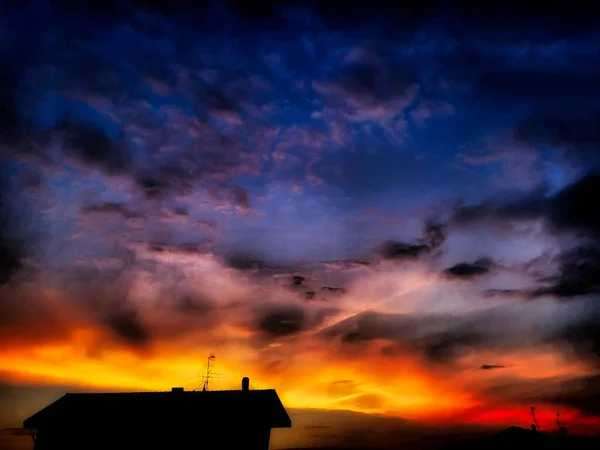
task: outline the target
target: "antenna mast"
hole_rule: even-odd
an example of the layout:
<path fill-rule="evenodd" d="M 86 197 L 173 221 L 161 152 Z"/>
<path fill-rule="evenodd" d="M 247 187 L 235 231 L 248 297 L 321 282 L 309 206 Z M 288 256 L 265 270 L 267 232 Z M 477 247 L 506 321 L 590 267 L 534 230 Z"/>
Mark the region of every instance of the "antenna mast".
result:
<path fill-rule="evenodd" d="M 564 427 L 560 419 L 561 415 L 560 412 L 557 412 L 556 415 L 556 425 L 557 423 L 559 433 L 565 435 L 569 432 L 568 431 L 566 427 Z"/>
<path fill-rule="evenodd" d="M 212 373 L 211 361 L 215 359 L 215 355 L 211 353 L 208 357 L 207 362 L 205 375 L 203 376 L 204 380 L 201 384 L 197 386 L 194 390 L 195 392 L 202 384 L 202 391 L 208 391 L 209 381 L 215 378 L 224 378 L 224 375 L 219 373 Z"/>
<path fill-rule="evenodd" d="M 531 407 L 531 412 L 530 414 L 532 418 L 532 423 L 531 427 L 533 431 L 539 431 L 539 424 L 536 417 L 535 412 L 536 408 L 535 407 Z"/>

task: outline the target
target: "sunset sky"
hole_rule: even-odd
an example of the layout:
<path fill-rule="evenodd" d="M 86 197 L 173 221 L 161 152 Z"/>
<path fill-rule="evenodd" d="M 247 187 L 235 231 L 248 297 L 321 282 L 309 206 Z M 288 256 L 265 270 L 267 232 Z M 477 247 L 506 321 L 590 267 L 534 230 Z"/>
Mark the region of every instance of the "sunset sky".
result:
<path fill-rule="evenodd" d="M 30 8 L 0 13 L 0 427 L 19 427 L 23 419 L 68 391 L 194 389 L 209 353 L 216 354 L 214 389 L 239 389 L 242 376 L 249 376 L 252 388 L 275 388 L 288 410 L 318 409 L 319 424 L 289 431 L 297 436 L 316 426 L 333 428 L 343 420 L 392 420 L 430 426 L 529 426 L 529 406 L 537 406 L 541 427 L 553 428 L 555 411 L 560 411 L 570 429 L 587 433 L 600 428 L 600 215 L 598 207 L 600 147 L 600 34 L 591 28 L 555 27 L 529 16 L 514 24 L 510 18 L 403 11 L 340 15 L 315 8 L 291 6 L 245 13 L 224 6 L 204 9 L 200 14 L 149 9 L 109 8 L 94 14 L 35 1 Z"/>

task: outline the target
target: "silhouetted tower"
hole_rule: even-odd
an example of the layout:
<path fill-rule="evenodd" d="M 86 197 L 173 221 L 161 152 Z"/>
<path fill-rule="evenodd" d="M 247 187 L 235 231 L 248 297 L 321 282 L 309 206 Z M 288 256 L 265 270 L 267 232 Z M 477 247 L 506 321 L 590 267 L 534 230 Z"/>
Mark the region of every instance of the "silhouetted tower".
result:
<path fill-rule="evenodd" d="M 531 407 L 531 412 L 530 414 L 532 418 L 531 430 L 535 432 L 540 431 L 539 424 L 536 417 L 535 412 L 536 408 L 535 407 Z"/>
<path fill-rule="evenodd" d="M 207 391 L 210 377 L 211 374 L 210 369 L 211 360 L 215 358 L 216 357 L 212 354 L 211 353 L 208 357 L 206 375 L 204 380 L 203 387 L 202 391 Z"/>
<path fill-rule="evenodd" d="M 568 430 L 567 429 L 562 423 L 560 419 L 560 412 L 557 412 L 556 415 L 556 422 L 558 429 L 559 434 L 564 435 L 568 434 Z"/>
<path fill-rule="evenodd" d="M 208 391 L 209 382 L 211 379 L 218 378 L 224 378 L 223 374 L 220 374 L 212 372 L 211 363 L 211 361 L 215 359 L 215 355 L 211 353 L 208 357 L 206 368 L 206 372 L 204 376 L 204 380 L 202 384 L 202 391 Z M 196 391 L 196 390 L 199 386 L 198 387 L 193 390 Z"/>

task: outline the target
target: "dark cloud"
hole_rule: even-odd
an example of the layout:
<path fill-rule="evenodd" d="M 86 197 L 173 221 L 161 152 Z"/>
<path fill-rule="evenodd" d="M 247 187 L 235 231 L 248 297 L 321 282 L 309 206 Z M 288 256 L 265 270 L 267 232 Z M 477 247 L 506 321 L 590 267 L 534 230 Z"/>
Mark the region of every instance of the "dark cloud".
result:
<path fill-rule="evenodd" d="M 297 275 L 295 275 L 292 277 L 291 284 L 293 287 L 297 287 L 302 285 L 306 279 L 305 277 Z"/>
<path fill-rule="evenodd" d="M 12 176 L 16 168 L 0 158 L 0 285 L 8 283 L 16 274 L 25 268 L 25 262 L 27 258 L 33 258 L 37 256 L 36 247 L 40 242 L 40 233 L 35 222 L 37 218 L 37 211 L 32 211 L 29 204 L 24 196 L 16 176 Z"/>
<path fill-rule="evenodd" d="M 542 194 L 536 192 L 519 199 L 497 199 L 486 201 L 480 204 L 458 207 L 450 221 L 450 224 L 461 226 L 468 226 L 474 223 L 486 220 L 523 220 L 536 219 L 543 216 L 549 212 L 551 206 L 550 202 L 542 197 Z"/>
<path fill-rule="evenodd" d="M 416 258 L 424 253 L 428 252 L 430 250 L 429 246 L 422 244 L 414 245 L 416 244 L 409 244 L 392 241 L 386 241 L 382 247 L 381 252 L 383 257 L 387 259 L 411 259 Z"/>
<path fill-rule="evenodd" d="M 329 293 L 331 293 L 342 294 L 347 292 L 345 288 L 339 287 L 324 286 L 320 289 Z"/>
<path fill-rule="evenodd" d="M 53 279 L 56 283 L 57 288 L 73 293 L 74 297 L 83 296 L 101 302 L 94 306 L 109 305 L 120 305 L 125 301 L 130 284 L 132 271 L 138 261 L 134 251 L 126 247 L 116 245 L 108 250 L 108 254 L 103 255 L 110 260 L 119 261 L 119 265 L 111 265 L 103 267 L 102 260 L 92 260 L 79 264 L 55 270 Z"/>
<path fill-rule="evenodd" d="M 343 311 L 339 308 L 331 307 L 323 308 L 315 312 L 312 318 L 312 325 L 315 326 L 322 324 L 325 320 Z"/>
<path fill-rule="evenodd" d="M 585 245 L 573 249 L 567 250 L 558 256 L 557 261 L 559 266 L 558 274 L 542 279 L 542 286 L 534 290 L 530 295 L 534 297 L 552 295 L 564 299 L 568 299 L 596 294 L 600 292 L 600 247 L 598 243 L 590 243 L 587 247 Z"/>
<path fill-rule="evenodd" d="M 318 309 L 314 308 L 305 308 L 301 306 L 283 305 L 261 307 L 254 312 L 254 319 L 253 328 L 259 332 L 262 336 L 268 339 L 274 339 L 294 336 L 300 333 L 311 329 L 319 325 L 329 318 L 340 312 L 339 308 L 327 307 Z"/>
<path fill-rule="evenodd" d="M 106 317 L 106 322 L 109 328 L 121 339 L 125 342 L 135 347 L 145 347 L 150 341 L 150 332 L 144 325 L 141 320 L 137 311 L 132 309 L 123 309 L 123 310 L 111 313 Z"/>
<path fill-rule="evenodd" d="M 590 172 L 551 197 L 547 196 L 547 190 L 543 187 L 519 198 L 498 199 L 487 201 L 477 205 L 462 206 L 457 209 L 449 223 L 459 225 L 468 225 L 485 219 L 500 220 L 522 220 L 542 218 L 546 218 L 556 231 L 570 231 L 590 234 L 595 236 L 600 234 L 600 213 L 593 207 L 595 200 L 594 196 L 600 186 L 600 173 Z"/>
<path fill-rule="evenodd" d="M 67 116 L 61 119 L 55 126 L 54 131 L 59 134 L 64 141 L 65 149 L 68 153 L 72 153 L 80 158 L 84 163 L 98 166 L 110 173 L 122 172 L 127 170 L 131 167 L 133 160 L 128 150 L 123 143 L 118 140 L 110 138 L 102 129 L 76 118 Z"/>
<path fill-rule="evenodd" d="M 566 108 L 554 109 L 546 107 L 535 115 L 528 117 L 517 122 L 514 129 L 514 136 L 516 141 L 532 145 L 548 145 L 560 148 L 566 147 L 572 151 L 594 150 L 600 142 L 600 110 L 581 106 L 576 108 Z M 581 94 L 589 96 L 592 91 L 600 92 L 595 84 L 592 89 L 586 85 L 586 81 L 592 84 L 591 79 L 596 77 L 589 76 L 589 80 L 581 76 L 574 76 L 573 85 L 579 89 Z M 561 91 L 565 86 L 561 86 Z"/>
<path fill-rule="evenodd" d="M 233 202 L 235 206 L 246 210 L 250 209 L 250 193 L 247 189 L 237 186 L 233 186 L 229 190 L 233 199 Z"/>
<path fill-rule="evenodd" d="M 12 69 L 0 72 L 0 98 L 2 106 L 3 139 L 9 135 L 8 129 L 20 128 L 19 115 L 15 109 L 13 95 L 19 84 L 29 86 L 20 103 L 27 101 L 28 126 L 32 129 L 26 135 L 20 134 L 19 147 L 13 151 L 34 153 L 45 161 L 56 162 L 56 153 L 47 149 L 52 143 L 60 144 L 64 153 L 86 164 L 99 168 L 108 174 L 131 173 L 141 189 L 151 199 L 168 193 L 186 191 L 197 184 L 213 182 L 240 207 L 249 209 L 249 197 L 243 187 L 227 189 L 227 181 L 240 172 L 253 169 L 261 160 L 252 147 L 253 129 L 244 134 L 222 132 L 210 124 L 209 115 L 198 112 L 200 117 L 157 117 L 156 109 L 171 113 L 182 106 L 170 104 L 163 110 L 157 99 L 146 99 L 140 104 L 151 73 L 157 84 L 173 88 L 176 80 L 167 56 L 157 68 L 149 54 L 156 56 L 156 45 L 147 46 L 151 40 L 178 46 L 176 38 L 169 36 L 168 27 L 157 26 L 151 30 L 133 17 L 129 31 L 116 31 L 113 35 L 117 41 L 126 34 L 130 48 L 121 47 L 125 54 L 135 48 L 125 67 L 115 58 L 106 58 L 95 33 L 81 39 L 71 39 L 60 33 L 54 45 L 46 41 L 43 46 L 43 55 L 53 55 L 54 66 L 50 68 L 38 61 L 34 69 L 18 66 L 16 70 L 12 60 L 3 58 L 4 66 Z M 212 113 L 231 110 L 226 97 L 230 94 L 211 88 L 203 107 Z M 45 89 L 62 89 L 58 106 L 45 110 L 42 105 Z M 238 70 L 239 76 L 230 83 L 250 87 L 246 70 Z M 42 114 L 45 123 L 58 120 L 50 129 L 40 129 L 37 122 Z M 23 39 L 15 35 L 13 41 L 26 46 L 37 38 Z M 126 92 L 132 81 L 139 88 L 133 96 Z M 193 96 L 196 88 L 190 87 L 186 95 Z M 53 18 L 60 23 L 63 18 L 59 15 Z M 46 72 L 52 72 L 54 76 L 46 77 Z M 36 135 L 42 142 L 33 142 Z M 82 45 L 72 45 L 75 40 Z M 110 27 L 110 22 L 102 24 Z"/>
<path fill-rule="evenodd" d="M 446 237 L 444 228 L 442 225 L 428 221 L 427 221 L 424 228 L 424 239 L 427 244 L 430 248 L 435 249 L 439 248 L 445 241 Z"/>
<path fill-rule="evenodd" d="M 197 163 L 193 162 L 194 156 L 190 154 L 169 155 L 161 158 L 157 158 L 156 154 L 160 154 L 162 150 L 157 143 L 148 143 L 148 148 L 153 144 L 159 147 L 157 150 L 147 150 L 149 154 L 148 158 L 153 162 L 147 167 L 141 167 L 137 168 L 133 176 L 136 184 L 148 200 L 157 199 L 170 197 L 181 194 L 189 194 L 195 186 L 199 186 L 202 182 L 202 177 L 210 172 L 200 170 Z M 205 154 L 202 159 L 209 161 L 211 156 Z"/>
<path fill-rule="evenodd" d="M 232 112 L 238 109 L 237 101 L 234 100 L 221 90 L 212 88 L 200 94 L 199 99 L 200 103 L 211 111 L 218 112 Z"/>
<path fill-rule="evenodd" d="M 446 275 L 452 278 L 470 279 L 482 275 L 488 274 L 494 266 L 494 264 L 492 260 L 488 258 L 483 258 L 471 263 L 460 263 L 446 269 L 445 271 Z"/>
<path fill-rule="evenodd" d="M 401 314 L 384 314 L 371 311 L 367 311 L 356 315 L 342 321 L 322 331 L 322 335 L 329 338 L 341 338 L 342 342 L 351 343 L 355 343 L 366 342 L 377 339 L 395 339 L 407 337 L 417 328 L 414 319 L 409 316 Z"/>
<path fill-rule="evenodd" d="M 263 332 L 272 337 L 281 337 L 293 335 L 306 329 L 309 322 L 305 311 L 300 308 L 294 307 L 280 307 L 276 308 L 270 308 L 260 312 L 257 321 L 258 329 Z"/>
<path fill-rule="evenodd" d="M 137 184 L 148 198 L 154 198 L 159 196 L 163 194 L 169 183 L 163 179 L 160 179 L 153 175 L 149 174 L 138 175 L 135 179 Z"/>
<path fill-rule="evenodd" d="M 540 110 L 539 115 L 523 120 L 517 128 L 517 136 L 529 139 L 548 137 L 545 133 L 553 133 L 558 137 L 564 132 L 563 136 L 570 136 L 570 130 L 564 125 L 569 122 L 568 113 L 556 122 L 551 121 L 557 117 L 547 103 L 549 99 L 557 99 L 563 104 L 568 101 L 583 100 L 592 93 L 600 92 L 594 81 L 595 76 L 590 73 L 562 69 L 517 67 L 511 69 L 499 68 L 486 68 L 480 71 L 477 75 L 476 87 L 490 96 L 494 99 L 511 100 L 513 105 L 517 102 L 528 102 L 537 101 L 541 103 L 546 103 L 546 108 Z M 550 130 L 551 125 L 557 127 L 554 133 Z"/>
<path fill-rule="evenodd" d="M 422 348 L 427 358 L 433 362 L 444 363 L 449 363 L 458 357 L 475 349 L 481 348 L 488 340 L 486 334 L 479 330 L 473 329 L 469 329 L 469 327 L 461 326 L 454 330 L 450 330 L 430 335 L 417 341 L 417 346 Z"/>
<path fill-rule="evenodd" d="M 208 314 L 214 311 L 214 305 L 209 301 L 201 296 L 188 294 L 181 297 L 176 304 L 177 309 L 185 314 L 204 315 Z"/>
<path fill-rule="evenodd" d="M 241 251 L 234 251 L 225 256 L 225 264 L 230 267 L 240 270 L 261 269 L 269 267 L 267 263 L 258 257 L 250 253 Z"/>
<path fill-rule="evenodd" d="M 336 81 L 346 95 L 368 102 L 383 102 L 388 101 L 391 97 L 405 95 L 411 84 L 411 79 L 406 72 L 400 69 L 391 69 L 383 67 L 379 64 L 375 63 L 369 63 L 363 60 L 350 63 L 344 67 L 339 77 Z M 374 49 L 369 51 L 378 58 L 377 52 Z"/>
<path fill-rule="evenodd" d="M 202 254 L 207 253 L 210 249 L 211 243 L 207 240 L 203 240 L 195 242 L 173 242 L 169 239 L 154 238 L 148 244 L 148 248 L 154 252 L 160 253 L 163 252 L 168 252 L 186 254 Z"/>
<path fill-rule="evenodd" d="M 553 197 L 551 201 L 551 208 L 547 218 L 557 231 L 569 231 L 589 239 L 579 247 L 564 250 L 558 257 L 559 273 L 545 282 L 550 282 L 536 290 L 534 295 L 554 295 L 564 298 L 583 296 L 598 292 L 600 285 L 598 279 L 600 275 L 600 213 L 595 206 L 595 196 L 600 186 L 600 174 L 593 172 L 586 175 L 576 182 L 568 186 Z"/>
<path fill-rule="evenodd" d="M 494 365 L 484 364 L 479 367 L 480 370 L 493 370 L 505 368 L 505 366 L 501 365 Z"/>
<path fill-rule="evenodd" d="M 0 285 L 0 341 L 9 342 L 15 345 L 21 343 L 30 344 L 49 343 L 62 341 L 71 337 L 73 317 L 66 315 L 65 311 L 42 296 L 36 289 L 19 282 Z"/>
<path fill-rule="evenodd" d="M 7 170 L 0 166 L 0 284 L 6 284 L 17 271 L 22 268 L 22 260 L 25 256 L 24 243 L 16 237 L 13 229 L 12 218 L 12 204 L 13 198 L 11 198 L 12 193 L 10 188 Z"/>
<path fill-rule="evenodd" d="M 145 311 L 130 303 L 128 299 L 139 262 L 132 250 L 124 248 L 116 248 L 103 260 L 94 260 L 60 270 L 54 270 L 48 284 L 62 294 L 61 303 L 62 307 L 52 313 L 56 315 L 68 307 L 73 323 L 67 322 L 71 327 L 81 322 L 95 325 L 113 339 L 108 339 L 106 345 L 110 346 L 119 342 L 136 350 L 147 350 L 155 338 L 169 328 L 170 318 L 185 309 L 186 305 L 184 301 L 167 305 L 166 313 L 157 320 L 153 315 L 161 306 Z M 149 268 L 155 276 L 160 276 L 164 284 L 171 287 L 179 281 L 176 273 L 161 271 L 156 266 Z M 196 308 L 200 308 L 200 304 L 187 304 L 187 316 L 191 318 L 190 311 Z M 166 298 L 182 298 L 178 291 L 171 290 Z M 73 328 L 65 327 L 67 332 Z"/>
<path fill-rule="evenodd" d="M 21 130 L 21 122 L 20 115 L 15 98 L 15 94 L 18 87 L 18 82 L 12 70 L 5 66 L 0 69 L 0 143 L 7 143 L 12 142 L 18 135 Z"/>
<path fill-rule="evenodd" d="M 203 240 L 199 242 L 187 242 L 178 244 L 173 247 L 173 249 L 182 253 L 187 253 L 191 254 L 198 253 L 205 253 L 209 250 L 210 246 L 208 241 Z"/>
<path fill-rule="evenodd" d="M 458 357 L 469 351 L 492 343 L 493 339 L 485 330 L 486 318 L 459 319 L 454 317 L 441 315 L 425 316 L 414 316 L 403 314 L 388 314 L 369 311 L 354 316 L 323 330 L 322 335 L 329 338 L 340 338 L 343 343 L 350 344 L 366 343 L 375 340 L 384 339 L 413 349 L 420 352 L 432 362 L 445 364 L 450 363 Z"/>
<path fill-rule="evenodd" d="M 508 402 L 526 402 L 530 404 L 541 403 L 560 405 L 577 409 L 585 414 L 596 415 L 600 414 L 600 375 L 590 375 L 575 377 L 553 377 L 540 380 L 530 380 L 516 379 L 486 388 L 482 393 L 492 398 Z"/>
<path fill-rule="evenodd" d="M 554 394 L 547 394 L 543 400 L 554 403 L 568 406 L 579 410 L 586 414 L 593 415 L 600 415 L 600 375 L 594 375 L 570 380 L 560 383 L 557 388 Z"/>
<path fill-rule="evenodd" d="M 183 206 L 177 206 L 172 209 L 172 213 L 177 216 L 189 216 L 189 212 L 187 208 Z"/>
<path fill-rule="evenodd" d="M 595 207 L 596 201 L 596 194 L 600 188 L 600 173 L 596 172 L 591 172 L 561 191 L 553 198 L 552 207 L 550 218 L 553 224 L 562 229 L 568 229 L 591 234 L 600 240 L 600 211 Z"/>
<path fill-rule="evenodd" d="M 520 298 L 527 297 L 531 295 L 531 293 L 523 290 L 515 289 L 489 289 L 482 292 L 482 295 L 487 298 L 491 298 L 499 296 L 510 297 L 516 297 Z"/>
<path fill-rule="evenodd" d="M 379 0 L 373 1 L 368 9 L 364 9 L 364 2 L 357 0 L 348 0 L 342 5 L 314 0 L 303 0 L 282 2 L 278 0 L 262 0 L 251 7 L 243 0 L 224 0 L 217 2 L 244 22 L 263 26 L 267 29 L 289 26 L 289 20 L 283 20 L 295 11 L 299 15 L 303 12 L 316 14 L 329 28 L 336 29 L 354 28 L 367 22 L 379 19 L 376 23 L 393 24 L 411 30 L 445 14 L 457 21 L 464 21 L 463 26 L 471 25 L 475 19 L 480 20 L 483 27 L 521 25 L 526 21 L 550 27 L 559 36 L 567 35 L 594 28 L 596 13 L 580 7 L 588 4 L 577 1 L 567 6 L 561 3 L 550 4 L 542 10 L 527 3 L 492 0 L 486 3 L 486 8 L 481 8 L 478 2 L 462 1 L 453 6 L 442 0 L 425 0 L 417 2 L 403 2 L 399 3 Z M 191 0 L 131 0 L 128 4 L 134 6 L 140 10 L 168 16 L 185 10 L 187 14 L 199 19 L 210 14 L 212 2 L 195 2 Z M 54 10 L 71 14 L 92 12 L 99 17 L 129 17 L 132 13 L 131 9 L 123 7 L 120 1 L 112 0 L 92 0 L 84 6 L 65 0 L 55 0 L 51 2 Z M 22 7 L 18 1 L 6 1 L 6 5 Z M 214 23 L 206 24 L 215 27 Z"/>
<path fill-rule="evenodd" d="M 24 172 L 20 177 L 19 181 L 21 186 L 25 189 L 34 189 L 40 187 L 42 184 L 42 175 L 40 171 L 32 168 L 27 168 Z"/>
<path fill-rule="evenodd" d="M 587 299 L 578 317 L 552 335 L 550 339 L 551 343 L 556 343 L 570 347 L 582 360 L 596 366 L 600 365 L 600 310 L 596 299 Z"/>
<path fill-rule="evenodd" d="M 539 296 L 552 295 L 566 299 L 600 293 L 600 248 L 595 244 L 590 244 L 589 248 L 584 246 L 563 252 L 558 258 L 559 270 L 557 275 L 544 279 L 545 285 L 536 289 L 532 294 L 534 297 Z"/>
<path fill-rule="evenodd" d="M 410 244 L 390 240 L 384 243 L 379 249 L 379 253 L 386 259 L 395 259 L 399 260 L 414 259 L 430 252 L 435 249 L 439 248 L 445 241 L 445 232 L 441 225 L 430 223 L 429 221 L 424 224 L 423 237 L 419 239 L 419 242 Z"/>
<path fill-rule="evenodd" d="M 143 214 L 134 210 L 127 204 L 123 203 L 109 202 L 103 203 L 86 205 L 82 207 L 82 212 L 87 213 L 99 213 L 120 215 L 126 219 L 143 218 L 144 216 Z"/>
<path fill-rule="evenodd" d="M 596 320 L 590 320 L 586 322 L 574 325 L 569 327 L 564 331 L 563 336 L 570 344 L 576 348 L 579 353 L 594 358 L 596 363 L 600 362 L 600 321 L 597 317 Z"/>
<path fill-rule="evenodd" d="M 482 391 L 483 396 L 496 401 L 501 401 L 511 403 L 516 401 L 521 402 L 538 402 L 542 398 L 552 393 L 556 390 L 556 386 L 565 381 L 565 379 L 556 377 L 543 379 L 527 380 L 515 377 L 513 378 L 508 378 L 484 388 Z"/>
<path fill-rule="evenodd" d="M 543 191 L 517 199 L 488 201 L 478 205 L 459 207 L 449 222 L 458 225 L 467 225 L 487 220 L 496 221 L 504 221 L 538 219 L 544 219 L 554 233 L 570 233 L 584 239 L 580 246 L 567 248 L 557 256 L 558 272 L 551 276 L 546 276 L 540 280 L 540 287 L 531 291 L 522 293 L 527 297 L 535 297 L 553 295 L 563 298 L 571 298 L 596 293 L 600 288 L 598 280 L 600 273 L 600 213 L 595 205 L 595 196 L 600 188 L 600 173 L 591 172 L 569 185 L 551 197 L 544 195 Z"/>

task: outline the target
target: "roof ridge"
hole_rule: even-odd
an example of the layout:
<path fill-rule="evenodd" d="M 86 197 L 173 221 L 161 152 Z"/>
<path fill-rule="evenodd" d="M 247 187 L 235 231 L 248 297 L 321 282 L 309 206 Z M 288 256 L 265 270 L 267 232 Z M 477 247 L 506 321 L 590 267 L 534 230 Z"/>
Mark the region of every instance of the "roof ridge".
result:
<path fill-rule="evenodd" d="M 167 393 L 171 394 L 174 391 L 122 391 L 118 392 L 74 392 L 64 394 L 66 395 L 115 395 L 119 394 L 123 395 L 130 394 L 147 394 L 156 393 L 158 394 Z M 180 391 L 174 393 L 197 393 L 210 394 L 229 392 L 261 392 L 276 391 L 276 389 L 253 389 L 246 391 L 239 389 L 232 389 L 230 390 L 202 391 L 191 390 L 185 391 Z"/>
<path fill-rule="evenodd" d="M 90 420 L 110 422 L 116 420 L 136 420 L 149 416 L 156 417 L 174 414 L 168 408 L 179 405 L 178 414 L 188 414 L 190 410 L 199 417 L 206 417 L 198 407 L 205 405 L 216 407 L 220 414 L 225 414 L 236 420 L 244 420 L 248 418 L 248 410 L 261 412 L 254 419 L 270 424 L 271 428 L 290 427 L 291 421 L 275 389 L 257 390 L 174 391 L 108 392 L 84 392 L 68 393 L 30 417 L 24 420 L 23 425 L 27 428 L 38 428 L 40 424 L 52 424 L 58 419 L 76 424 Z"/>

